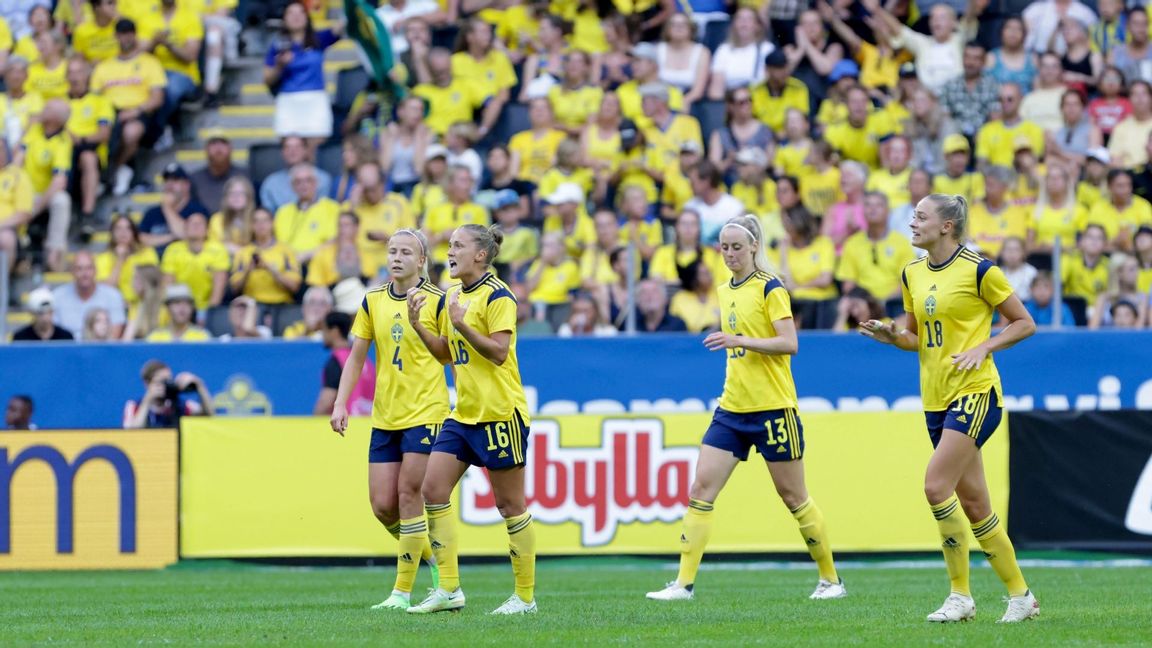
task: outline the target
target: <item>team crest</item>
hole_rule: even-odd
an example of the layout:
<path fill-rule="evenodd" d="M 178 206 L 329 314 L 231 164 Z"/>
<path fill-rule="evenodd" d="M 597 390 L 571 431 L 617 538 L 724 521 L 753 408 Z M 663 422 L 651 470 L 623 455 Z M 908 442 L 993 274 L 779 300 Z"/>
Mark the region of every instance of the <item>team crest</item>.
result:
<path fill-rule="evenodd" d="M 930 295 L 925 302 L 925 310 L 928 316 L 932 316 L 935 314 L 937 306 L 937 301 L 935 296 Z"/>
<path fill-rule="evenodd" d="M 394 323 L 390 329 L 391 337 L 395 343 L 399 343 L 403 336 L 403 328 L 400 323 Z"/>
<path fill-rule="evenodd" d="M 737 316 L 734 310 L 729 313 L 728 319 L 728 325 L 730 329 L 734 332 L 736 331 L 738 321 Z M 733 302 L 732 307 L 736 306 Z"/>

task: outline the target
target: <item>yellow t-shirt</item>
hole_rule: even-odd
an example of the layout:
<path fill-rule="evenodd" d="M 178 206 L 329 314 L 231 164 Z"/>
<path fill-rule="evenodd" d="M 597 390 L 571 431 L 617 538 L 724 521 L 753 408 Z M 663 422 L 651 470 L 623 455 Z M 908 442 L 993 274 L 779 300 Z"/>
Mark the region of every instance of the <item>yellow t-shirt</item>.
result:
<path fill-rule="evenodd" d="M 204 30 L 201 16 L 189 10 L 181 8 L 168 18 L 159 12 L 141 21 L 143 31 L 153 34 L 165 29 L 169 32 L 168 42 L 180 47 L 186 46 L 189 41 L 204 41 Z M 183 74 L 191 78 L 194 83 L 199 84 L 200 76 L 198 61 L 184 62 L 177 58 L 166 45 L 161 45 L 155 49 L 155 55 L 161 63 L 164 69 Z"/>
<path fill-rule="evenodd" d="M 287 279 L 299 280 L 301 276 L 301 268 L 293 251 L 280 241 L 264 249 L 251 243 L 238 250 L 232 265 L 231 280 L 240 277 L 252 266 L 254 254 L 259 253 L 261 261 L 265 268 L 252 268 L 244 285 L 242 294 L 264 304 L 286 304 L 294 302 L 294 295 L 276 280 L 267 268 L 273 268 Z"/>
<path fill-rule="evenodd" d="M 274 220 L 275 238 L 298 255 L 314 251 L 323 244 L 335 238 L 337 231 L 340 209 L 340 205 L 329 198 L 321 198 L 302 211 L 297 203 L 289 203 L 282 206 L 277 210 Z"/>
<path fill-rule="evenodd" d="M 759 187 L 751 185 L 738 181 L 731 186 L 730 194 L 744 205 L 747 212 L 760 216 L 779 211 L 780 208 L 776 198 L 776 184 L 771 178 L 766 178 Z"/>
<path fill-rule="evenodd" d="M 562 131 L 555 129 L 550 129 L 538 137 L 534 131 L 530 130 L 518 133 L 512 137 L 508 145 L 509 150 L 519 156 L 519 167 L 518 178 L 539 184 L 541 179 L 547 171 L 555 166 L 556 151 L 560 143 L 567 139 L 567 135 Z"/>
<path fill-rule="evenodd" d="M 572 292 L 580 288 L 581 282 L 580 268 L 573 259 L 565 259 L 557 266 L 547 265 L 537 258 L 530 266 L 526 276 L 530 277 L 535 276 L 537 272 L 541 273 L 538 283 L 529 296 L 530 302 L 551 305 L 565 304 L 570 301 Z"/>
<path fill-rule="evenodd" d="M 578 167 L 570 172 L 565 171 L 553 165 L 542 175 L 537 184 L 537 194 L 543 199 L 555 192 L 559 185 L 566 183 L 573 183 L 579 185 L 583 190 L 586 196 L 590 195 L 594 187 L 595 179 L 591 170 L 584 167 Z M 583 204 L 579 207 L 581 214 L 586 214 L 586 208 Z"/>
<path fill-rule="evenodd" d="M 782 92 L 775 96 L 770 93 L 765 83 L 758 84 L 752 90 L 751 95 L 754 115 L 776 133 L 782 133 L 786 115 L 787 109 L 795 109 L 806 115 L 809 111 L 809 94 L 807 86 L 795 78 L 789 78 Z"/>
<path fill-rule="evenodd" d="M 38 94 L 34 92 L 25 92 L 23 96 L 14 100 L 7 94 L 0 94 L 0 120 L 5 124 L 9 113 L 13 113 L 19 118 L 22 131 L 27 132 L 32 117 L 39 116 L 44 110 L 44 99 Z"/>
<path fill-rule="evenodd" d="M 610 51 L 610 47 L 605 36 L 601 20 L 594 9 L 583 8 L 576 15 L 573 21 L 573 32 L 569 39 L 569 44 L 573 49 L 591 54 L 602 54 Z"/>
<path fill-rule="evenodd" d="M 810 151 L 811 140 L 806 140 L 800 145 L 787 144 L 778 146 L 774 155 L 773 166 L 782 171 L 784 176 L 799 177 L 807 171 L 806 160 Z"/>
<path fill-rule="evenodd" d="M 422 219 L 432 208 L 447 201 L 446 194 L 441 184 L 420 182 L 413 189 L 411 202 L 413 211 L 418 220 Z"/>
<path fill-rule="evenodd" d="M 984 255 L 991 259 L 996 259 L 999 255 L 1005 240 L 1011 237 L 1016 237 L 1026 241 L 1030 220 L 1027 208 L 1017 206 L 1007 205 L 995 214 L 990 211 L 985 202 L 981 201 L 971 206 L 966 230 L 968 236 Z"/>
<path fill-rule="evenodd" d="M 848 109 L 846 104 L 838 99 L 826 98 L 821 102 L 816 114 L 815 121 L 822 126 L 826 127 L 842 123 L 846 121 L 848 117 Z"/>
<path fill-rule="evenodd" d="M 14 42 L 10 27 L 4 18 L 0 17 L 0 50 L 4 50 L 7 51 L 12 50 Z"/>
<path fill-rule="evenodd" d="M 468 202 L 458 205 L 449 202 L 445 202 L 430 209 L 426 214 L 423 226 L 432 236 L 451 232 L 463 225 L 468 224 L 489 225 L 490 221 L 489 212 L 482 206 L 473 202 Z M 434 245 L 431 256 L 431 260 L 436 263 L 443 263 L 447 262 L 448 244 L 447 240 Z"/>
<path fill-rule="evenodd" d="M 790 366 L 791 355 L 767 355 L 737 348 L 727 350 L 726 378 L 719 406 L 729 412 L 744 413 L 797 408 L 798 400 Z M 717 290 L 723 331 L 732 335 L 756 338 L 771 338 L 777 335 L 773 322 L 792 318 L 791 299 L 778 277 L 758 270 L 738 284 L 730 280 L 719 286 Z M 791 438 L 794 442 L 799 428 L 785 424 L 782 429 L 770 432 L 782 432 L 778 442 L 782 443 Z M 799 457 L 799 443 L 791 444 L 794 459 Z M 784 416 L 781 421 L 795 419 Z"/>
<path fill-rule="evenodd" d="M 539 22 L 532 13 L 532 8 L 528 5 L 517 4 L 504 10 L 496 24 L 495 34 L 511 52 L 527 52 L 538 33 L 539 27 Z"/>
<path fill-rule="evenodd" d="M 862 40 L 855 57 L 860 67 L 859 81 L 862 86 L 873 89 L 883 87 L 895 90 L 899 81 L 899 69 L 903 63 L 912 60 L 910 54 L 902 50 L 889 57 L 882 56 L 880 50 L 873 45 Z"/>
<path fill-rule="evenodd" d="M 401 229 L 415 229 L 416 220 L 408 200 L 401 194 L 389 191 L 380 203 L 373 205 L 362 204 L 354 208 L 346 204 L 344 210 L 353 212 L 360 219 L 358 245 L 363 255 L 372 258 L 375 266 L 382 267 L 387 265 L 388 246 L 386 242 L 369 240 L 368 234 L 375 231 L 384 232 L 390 235 Z"/>
<path fill-rule="evenodd" d="M 660 162 L 659 167 L 664 169 L 679 168 L 679 155 L 685 144 L 690 143 L 696 144 L 697 150 L 703 151 L 703 137 L 699 122 L 692 116 L 675 113 L 666 125 L 658 125 L 649 120 L 649 125 L 643 128 L 644 137 L 651 154 Z"/>
<path fill-rule="evenodd" d="M 656 248 L 663 244 L 663 225 L 659 219 L 653 218 L 640 221 L 629 220 L 621 221 L 619 232 L 619 240 L 621 245 L 627 245 L 631 238 L 633 231 L 637 231 L 639 240 L 643 244 Z"/>
<path fill-rule="evenodd" d="M 127 60 L 112 58 L 103 61 L 97 65 L 92 75 L 91 90 L 108 98 L 117 110 L 138 108 L 147 102 L 152 91 L 156 89 L 163 90 L 167 84 L 167 79 L 163 68 L 158 59 L 150 54 L 140 53 Z"/>
<path fill-rule="evenodd" d="M 477 60 L 466 52 L 457 52 L 451 56 L 451 71 L 454 79 L 465 79 L 479 85 L 482 93 L 486 96 L 493 96 L 516 85 L 517 79 L 516 74 L 506 55 L 493 48 L 483 59 Z"/>
<path fill-rule="evenodd" d="M 117 286 L 126 304 L 131 307 L 137 304 L 140 300 L 140 295 L 135 291 L 134 278 L 138 267 L 160 266 L 160 261 L 154 248 L 147 246 L 142 246 L 137 250 L 126 257 L 122 263 Z M 108 250 L 95 256 L 94 262 L 96 273 L 96 280 L 102 282 L 110 277 L 117 261 L 114 251 Z"/>
<path fill-rule="evenodd" d="M 940 193 L 964 196 L 971 205 L 985 197 L 984 175 L 976 173 L 965 173 L 958 177 L 953 178 L 945 174 L 936 175 L 932 181 L 932 188 L 934 193 Z"/>
<path fill-rule="evenodd" d="M 859 231 L 849 236 L 842 247 L 839 265 L 836 271 L 836 279 L 842 282 L 850 282 L 868 291 L 873 297 L 882 302 L 897 295 L 900 291 L 900 278 L 902 270 L 906 264 L 915 259 L 916 255 L 908 239 L 898 232 L 891 231 L 882 239 L 878 241 L 871 240 L 865 231 Z"/>
<path fill-rule="evenodd" d="M 66 59 L 62 59 L 53 70 L 48 68 L 41 62 L 36 62 L 29 66 L 26 89 L 42 96 L 45 100 L 54 99 L 65 99 L 68 95 L 69 86 L 66 76 L 68 64 Z"/>
<path fill-rule="evenodd" d="M 19 39 L 18 39 L 11 54 L 24 57 L 30 64 L 37 63 L 40 59 L 40 52 L 31 34 L 27 34 Z"/>
<path fill-rule="evenodd" d="M 601 137 L 601 132 L 598 124 L 590 123 L 587 129 L 585 154 L 590 161 L 602 161 L 608 163 L 608 172 L 615 172 L 619 167 L 624 155 L 621 149 L 621 138 L 618 130 L 611 130 L 606 138 Z"/>
<path fill-rule="evenodd" d="M 598 112 L 603 95 L 603 89 L 593 86 L 585 86 L 573 90 L 565 89 L 560 83 L 549 88 L 548 98 L 555 116 L 557 123 L 570 128 L 578 128 L 584 126 L 592 116 Z"/>
<path fill-rule="evenodd" d="M 1138 196 L 1132 196 L 1131 203 L 1122 210 L 1115 207 L 1111 201 L 1102 201 L 1097 203 L 1088 214 L 1086 224 L 1098 224 L 1104 228 L 1109 241 L 1114 240 L 1123 230 L 1130 237 L 1139 226 L 1152 225 L 1152 205 L 1145 199 Z"/>
<path fill-rule="evenodd" d="M 27 215 L 31 215 L 35 196 L 35 191 L 30 177 L 23 167 L 10 164 L 0 169 L 0 219 L 6 219 L 18 213 Z"/>
<path fill-rule="evenodd" d="M 619 101 L 622 115 L 635 123 L 637 127 L 644 128 L 651 124 L 651 120 L 643 112 L 642 99 L 639 93 L 639 85 L 637 81 L 633 80 L 621 84 L 615 91 Z M 679 89 L 673 86 L 668 86 L 669 96 L 668 106 L 673 111 L 682 111 L 684 102 L 683 94 Z"/>
<path fill-rule="evenodd" d="M 160 269 L 164 274 L 172 276 L 175 282 L 187 285 L 191 292 L 197 309 L 207 308 L 212 294 L 215 273 L 227 273 L 231 265 L 227 250 L 222 244 L 212 241 L 205 241 L 199 252 L 193 251 L 187 241 L 179 240 L 169 245 L 165 250 L 160 263 Z"/>
<path fill-rule="evenodd" d="M 115 58 L 119 53 L 119 46 L 115 33 L 115 19 L 102 28 L 93 20 L 78 24 L 73 33 L 73 49 L 94 64 L 103 61 Z"/>
<path fill-rule="evenodd" d="M 504 264 L 513 264 L 526 262 L 535 259 L 539 253 L 539 243 L 536 231 L 524 226 L 517 226 L 511 231 L 504 230 L 504 240 L 497 258 L 498 262 Z"/>
<path fill-rule="evenodd" d="M 1110 266 L 1108 257 L 1102 256 L 1092 265 L 1086 263 L 1082 254 L 1071 254 L 1063 256 L 1061 276 L 1065 295 L 1080 297 L 1086 300 L 1089 306 L 1094 304 L 1099 295 L 1107 291 L 1110 277 Z"/>
<path fill-rule="evenodd" d="M 807 247 L 792 247 L 788 249 L 785 262 L 781 263 L 777 250 L 769 250 L 769 260 L 777 267 L 786 268 L 795 283 L 804 284 L 816 279 L 822 274 L 834 272 L 836 261 L 836 251 L 831 239 L 822 235 L 816 237 Z M 820 288 L 809 287 L 799 288 L 792 291 L 792 298 L 799 300 L 810 300 L 819 301 L 837 298 L 837 292 L 835 284 Z"/>
<path fill-rule="evenodd" d="M 899 206 L 909 204 L 911 199 L 908 184 L 912 168 L 908 167 L 903 171 L 895 174 L 884 168 L 873 170 L 869 175 L 866 184 L 866 190 L 883 193 L 888 199 L 890 208 L 895 208 Z"/>
<path fill-rule="evenodd" d="M 1044 133 L 1042 128 L 1033 122 L 1023 121 L 1011 127 L 1006 126 L 1001 120 L 986 123 L 978 132 L 976 139 L 976 159 L 986 160 L 991 164 L 1012 168 L 1016 149 L 1015 139 L 1022 137 L 1027 138 L 1037 158 L 1042 157 L 1044 152 Z"/>
<path fill-rule="evenodd" d="M 1035 209 L 1029 227 L 1034 233 L 1036 242 L 1050 246 L 1058 236 L 1063 250 L 1075 247 L 1077 235 L 1087 224 L 1088 214 L 1086 209 L 1072 202 L 1068 207 L 1056 208 L 1049 206 Z"/>
<path fill-rule="evenodd" d="M 716 292 L 710 292 L 706 301 L 702 302 L 695 293 L 685 290 L 680 290 L 670 299 L 669 313 L 684 321 L 688 330 L 697 333 L 720 328 L 720 307 Z"/>
<path fill-rule="evenodd" d="M 336 243 L 328 243 L 317 249 L 309 264 L 306 284 L 314 286 L 330 286 L 334 285 L 343 279 L 338 266 L 338 247 Z M 380 266 L 374 258 L 360 251 L 360 260 L 359 277 L 375 278 L 380 270 Z"/>
<path fill-rule="evenodd" d="M 595 246 L 597 238 L 594 223 L 590 217 L 585 214 L 579 214 L 571 230 L 565 230 L 560 216 L 552 215 L 545 217 L 542 230 L 544 234 L 559 232 L 563 235 L 566 252 L 570 258 L 577 259 L 583 255 L 584 251 Z"/>
<path fill-rule="evenodd" d="M 28 174 L 37 193 L 42 193 L 47 190 L 54 177 L 59 174 L 66 174 L 72 169 L 72 141 L 66 130 L 62 130 L 50 136 L 46 135 L 41 124 L 32 125 L 24 135 L 23 146 L 25 153 L 24 167 Z"/>
<path fill-rule="evenodd" d="M 800 186 L 799 191 L 802 204 L 814 215 L 821 216 L 825 214 L 830 207 L 842 199 L 842 193 L 840 187 L 840 171 L 836 166 L 831 166 L 822 173 L 811 167 L 804 168 L 808 171 L 798 178 Z"/>
<path fill-rule="evenodd" d="M 226 223 L 223 212 L 217 212 L 210 217 L 208 227 L 208 239 L 227 245 L 243 246 L 251 243 L 251 235 L 250 226 L 246 236 L 239 222 L 235 222 L 230 228 Z"/>
<path fill-rule="evenodd" d="M 116 112 L 112 104 L 106 97 L 93 93 L 89 93 L 80 98 L 69 100 L 71 111 L 66 130 L 74 137 L 88 138 L 97 135 L 100 129 L 105 126 L 110 126 L 115 122 Z M 97 151 L 102 162 L 107 162 L 108 150 L 108 142 L 101 145 Z"/>
<path fill-rule="evenodd" d="M 879 166 L 879 137 L 876 133 L 874 122 L 869 118 L 864 126 L 860 128 L 854 127 L 847 121 L 831 126 L 825 130 L 824 139 L 842 154 L 842 158 L 862 163 L 871 169 Z"/>
<path fill-rule="evenodd" d="M 1076 191 L 1077 201 L 1079 205 L 1090 211 L 1094 207 L 1096 203 L 1107 200 L 1106 188 L 1102 188 L 1087 181 L 1082 181 L 1077 184 Z"/>
<path fill-rule="evenodd" d="M 420 84 L 413 88 L 412 94 L 425 100 L 429 108 L 424 123 L 437 135 L 443 136 L 451 125 L 458 122 L 473 122 L 474 112 L 484 104 L 492 94 L 486 90 L 484 85 L 455 77 L 447 87 L 441 87 L 431 84 Z"/>
<path fill-rule="evenodd" d="M 196 326 L 191 326 L 181 334 L 178 338 L 170 328 L 163 328 L 155 330 L 146 337 L 146 341 L 151 343 L 172 342 L 199 342 L 212 340 L 212 336 L 205 330 Z"/>
<path fill-rule="evenodd" d="M 701 257 L 704 264 L 708 266 L 712 273 L 714 282 L 718 284 L 731 278 L 731 273 L 727 268 L 719 254 L 711 247 L 701 246 L 699 256 L 695 250 L 680 251 L 674 242 L 657 248 L 650 261 L 648 273 L 649 278 L 659 279 L 667 283 L 679 283 L 679 268 L 686 267 Z"/>

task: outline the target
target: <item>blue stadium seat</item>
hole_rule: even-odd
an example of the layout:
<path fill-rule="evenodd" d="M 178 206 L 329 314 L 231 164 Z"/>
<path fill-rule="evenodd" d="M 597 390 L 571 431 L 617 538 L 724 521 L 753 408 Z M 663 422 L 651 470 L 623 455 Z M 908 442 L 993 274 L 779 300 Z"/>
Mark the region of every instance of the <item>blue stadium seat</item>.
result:
<path fill-rule="evenodd" d="M 302 319 L 302 306 L 298 304 L 287 304 L 285 305 L 271 307 L 270 311 L 272 315 L 272 326 L 273 334 L 277 337 L 281 337 L 286 328 L 296 322 Z"/>
<path fill-rule="evenodd" d="M 265 179 L 274 172 L 280 170 L 284 165 L 280 150 L 280 145 L 276 143 L 253 144 L 249 149 L 248 167 L 249 171 L 249 176 L 258 194 L 260 186 Z"/>
<path fill-rule="evenodd" d="M 713 132 L 725 125 L 725 102 L 718 100 L 705 100 L 695 102 L 691 109 L 691 115 L 699 121 L 705 146 L 707 145 Z"/>
<path fill-rule="evenodd" d="M 711 52 L 715 52 L 718 47 L 727 39 L 730 25 L 730 19 L 723 19 L 725 20 L 712 21 L 707 24 L 702 37 L 701 41 Z"/>
<path fill-rule="evenodd" d="M 320 146 L 316 153 L 316 166 L 330 174 L 334 179 L 340 176 L 342 172 L 343 163 L 342 156 L 343 145 L 338 142 L 327 142 Z"/>
<path fill-rule="evenodd" d="M 214 338 L 231 332 L 231 327 L 228 317 L 229 306 L 225 303 L 208 309 L 205 315 L 205 328 Z"/>

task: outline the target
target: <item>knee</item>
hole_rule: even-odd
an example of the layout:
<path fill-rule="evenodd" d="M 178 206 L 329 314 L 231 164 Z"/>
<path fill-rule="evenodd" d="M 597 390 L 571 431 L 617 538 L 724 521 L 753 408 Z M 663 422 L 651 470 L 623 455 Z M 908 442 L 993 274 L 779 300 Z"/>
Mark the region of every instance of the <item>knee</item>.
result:
<path fill-rule="evenodd" d="M 716 495 L 712 485 L 707 481 L 697 477 L 690 486 L 689 495 L 690 499 L 705 501 L 712 501 Z"/>
<path fill-rule="evenodd" d="M 122 131 L 122 138 L 133 143 L 137 142 L 143 134 L 144 130 L 144 124 L 138 120 L 133 120 L 124 124 Z"/>
<path fill-rule="evenodd" d="M 371 506 L 376 517 L 382 522 L 386 524 L 392 524 L 399 520 L 399 512 L 396 502 L 384 496 L 374 493 L 371 497 Z"/>
<path fill-rule="evenodd" d="M 79 154 L 79 164 L 85 172 L 90 172 L 98 170 L 98 160 L 95 153 L 92 151 L 84 151 Z"/>
<path fill-rule="evenodd" d="M 4 250 L 10 252 L 14 251 L 16 248 L 16 240 L 14 232 L 11 228 L 0 228 L 0 250 Z"/>
<path fill-rule="evenodd" d="M 953 495 L 955 491 L 954 485 L 946 480 L 930 475 L 929 475 L 925 478 L 924 491 L 927 500 L 929 504 L 934 505 L 943 502 Z"/>
<path fill-rule="evenodd" d="M 414 484 L 401 483 L 399 489 L 398 497 L 401 510 L 409 510 L 414 508 L 423 506 L 422 485 L 418 483 Z"/>
<path fill-rule="evenodd" d="M 496 501 L 496 506 L 500 514 L 504 518 L 515 517 L 521 515 L 527 510 L 525 498 L 522 496 L 518 498 L 508 498 L 497 496 Z"/>
<path fill-rule="evenodd" d="M 783 486 L 777 486 L 776 490 L 782 501 L 789 510 L 794 510 L 801 506 L 808 498 L 807 492 L 803 489 L 799 489 Z"/>
<path fill-rule="evenodd" d="M 442 485 L 430 480 L 425 480 L 420 489 L 420 494 L 424 502 L 440 504 L 449 503 L 451 495 L 451 486 Z"/>
<path fill-rule="evenodd" d="M 966 497 L 965 494 L 958 491 L 957 494 L 962 508 L 967 518 L 973 523 L 978 522 L 987 518 L 992 514 L 991 504 L 986 497 Z"/>

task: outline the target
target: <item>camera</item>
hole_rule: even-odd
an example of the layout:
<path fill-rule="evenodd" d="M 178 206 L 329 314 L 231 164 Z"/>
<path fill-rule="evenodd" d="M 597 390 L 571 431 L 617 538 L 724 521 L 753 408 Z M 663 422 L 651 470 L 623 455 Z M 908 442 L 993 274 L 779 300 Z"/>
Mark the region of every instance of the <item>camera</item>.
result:
<path fill-rule="evenodd" d="M 195 383 L 190 383 L 181 390 L 174 381 L 167 381 L 165 384 L 165 400 L 176 402 L 178 400 L 181 393 L 195 392 L 197 390 Z"/>

